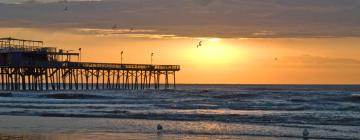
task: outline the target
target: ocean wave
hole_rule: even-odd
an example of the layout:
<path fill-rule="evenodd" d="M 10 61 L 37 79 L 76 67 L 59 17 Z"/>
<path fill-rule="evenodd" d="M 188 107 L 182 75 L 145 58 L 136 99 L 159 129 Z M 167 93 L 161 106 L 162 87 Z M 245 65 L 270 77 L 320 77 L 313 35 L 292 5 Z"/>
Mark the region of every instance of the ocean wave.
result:
<path fill-rule="evenodd" d="M 24 109 L 26 110 L 2 111 L 1 110 L 0 115 L 27 116 L 59 117 L 67 117 L 90 118 L 111 118 L 134 119 L 161 120 L 184 121 L 211 121 L 229 123 L 259 124 L 265 125 L 288 124 L 300 124 L 323 125 L 339 125 L 356 126 L 360 126 L 360 121 L 359 117 L 342 114 L 335 115 L 331 115 L 332 112 L 319 112 L 315 114 L 310 112 L 304 112 L 300 111 L 296 112 L 276 112 L 274 113 L 268 112 L 264 114 L 263 113 L 251 112 L 241 114 L 215 113 L 205 113 L 179 112 L 166 111 L 164 112 L 160 111 L 154 112 L 149 111 L 117 109 L 113 110 L 90 110 L 71 112 L 64 110 L 42 110 Z M 342 111 L 337 111 L 338 114 Z"/>
<path fill-rule="evenodd" d="M 49 94 L 41 95 L 40 97 L 50 98 L 57 99 L 110 99 L 111 97 L 96 95 L 87 94 L 73 93 L 56 93 L 54 94 Z"/>
<path fill-rule="evenodd" d="M 10 92 L 2 92 L 4 93 L 0 93 L 0 97 L 12 97 L 12 93 Z"/>
<path fill-rule="evenodd" d="M 230 99 L 243 98 L 247 98 L 254 97 L 258 96 L 258 94 L 250 93 L 247 94 L 243 93 L 240 93 L 236 94 L 223 94 L 211 96 L 214 98 L 223 99 Z"/>
<path fill-rule="evenodd" d="M 206 121 L 215 121 L 227 123 L 240 123 L 274 125 L 279 123 L 298 124 L 333 125 L 348 125 L 360 126 L 360 98 L 359 94 L 355 93 L 352 86 L 351 89 L 331 89 L 327 90 L 328 87 L 300 87 L 288 86 L 242 87 L 240 86 L 200 87 L 195 86 L 191 88 L 181 88 L 176 90 L 172 90 L 116 91 L 70 91 L 38 92 L 11 92 L 0 95 L 0 115 L 40 116 L 53 117 L 75 117 L 98 118 L 114 118 L 137 119 L 162 120 Z"/>
<path fill-rule="evenodd" d="M 360 94 L 352 94 L 350 97 L 346 98 L 345 99 L 345 100 L 353 102 L 360 103 Z"/>
<path fill-rule="evenodd" d="M 184 109 L 182 110 L 187 109 L 216 109 L 220 108 L 219 106 L 210 104 L 156 104 L 158 105 L 154 105 L 161 108 L 172 109 Z"/>

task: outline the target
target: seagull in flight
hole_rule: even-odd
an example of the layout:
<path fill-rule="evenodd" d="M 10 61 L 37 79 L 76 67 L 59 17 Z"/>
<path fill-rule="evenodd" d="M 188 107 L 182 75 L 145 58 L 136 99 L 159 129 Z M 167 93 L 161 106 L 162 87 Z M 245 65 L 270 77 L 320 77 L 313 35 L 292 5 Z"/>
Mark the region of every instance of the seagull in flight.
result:
<path fill-rule="evenodd" d="M 201 45 L 202 47 L 202 41 L 200 41 L 197 46 L 198 49 Z"/>
<path fill-rule="evenodd" d="M 63 0 L 63 4 L 64 2 L 66 4 L 64 10 L 64 11 L 68 11 L 68 6 L 67 5 L 68 1 L 67 0 Z"/>
<path fill-rule="evenodd" d="M 116 23 L 112 28 L 114 30 L 116 30 L 118 28 Z"/>

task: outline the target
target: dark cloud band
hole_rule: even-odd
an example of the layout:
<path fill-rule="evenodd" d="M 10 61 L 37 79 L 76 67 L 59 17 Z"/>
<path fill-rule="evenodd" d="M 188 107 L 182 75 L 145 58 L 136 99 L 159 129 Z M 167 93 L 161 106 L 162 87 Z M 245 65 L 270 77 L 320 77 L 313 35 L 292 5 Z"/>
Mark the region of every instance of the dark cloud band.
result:
<path fill-rule="evenodd" d="M 102 1 L 75 1 L 47 3 L 2 4 L 0 4 L 0 26 L 5 27 L 58 28 L 79 28 L 110 29 L 115 23 L 119 29 L 130 29 L 130 28 L 155 31 L 148 34 L 165 34 L 190 37 L 216 37 L 239 38 L 297 38 L 320 37 L 360 37 L 360 1 L 356 0 L 249 0 L 139 0 L 104 0 Z M 65 12 L 64 7 L 69 7 Z"/>

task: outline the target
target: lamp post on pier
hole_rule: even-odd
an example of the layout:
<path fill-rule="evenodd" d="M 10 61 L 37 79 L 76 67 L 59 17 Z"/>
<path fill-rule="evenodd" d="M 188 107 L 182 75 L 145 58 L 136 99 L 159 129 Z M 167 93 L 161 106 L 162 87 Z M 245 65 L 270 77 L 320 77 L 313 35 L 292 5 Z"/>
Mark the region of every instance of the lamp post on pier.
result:
<path fill-rule="evenodd" d="M 82 48 L 77 49 L 79 50 L 79 62 L 81 62 L 81 52 Z"/>
<path fill-rule="evenodd" d="M 121 65 L 123 62 L 123 53 L 125 52 L 121 51 Z"/>
<path fill-rule="evenodd" d="M 153 59 L 154 53 L 151 53 L 151 66 L 153 63 Z"/>

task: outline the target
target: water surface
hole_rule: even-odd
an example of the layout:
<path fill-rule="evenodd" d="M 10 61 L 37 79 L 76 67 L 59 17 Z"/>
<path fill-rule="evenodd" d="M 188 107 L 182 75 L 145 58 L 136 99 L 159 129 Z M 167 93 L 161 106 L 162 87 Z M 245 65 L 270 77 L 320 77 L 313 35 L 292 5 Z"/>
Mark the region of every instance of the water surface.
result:
<path fill-rule="evenodd" d="M 7 136 L 26 136 L 36 134 L 43 139 L 68 139 L 64 137 L 83 139 L 91 135 L 93 139 L 108 139 L 122 137 L 126 139 L 140 139 L 144 138 L 159 139 L 169 138 L 192 139 L 211 139 L 215 136 L 221 139 L 255 139 L 259 138 L 268 139 L 302 139 L 302 129 L 309 129 L 311 138 L 324 139 L 355 139 L 360 137 L 360 86 L 328 85 L 181 85 L 175 90 L 167 90 L 157 91 L 153 90 L 137 91 L 67 91 L 45 92 L 23 92 L 7 94 L 1 94 L 0 101 L 0 130 Z M 158 123 L 163 125 L 165 129 L 160 135 L 155 128 Z"/>

